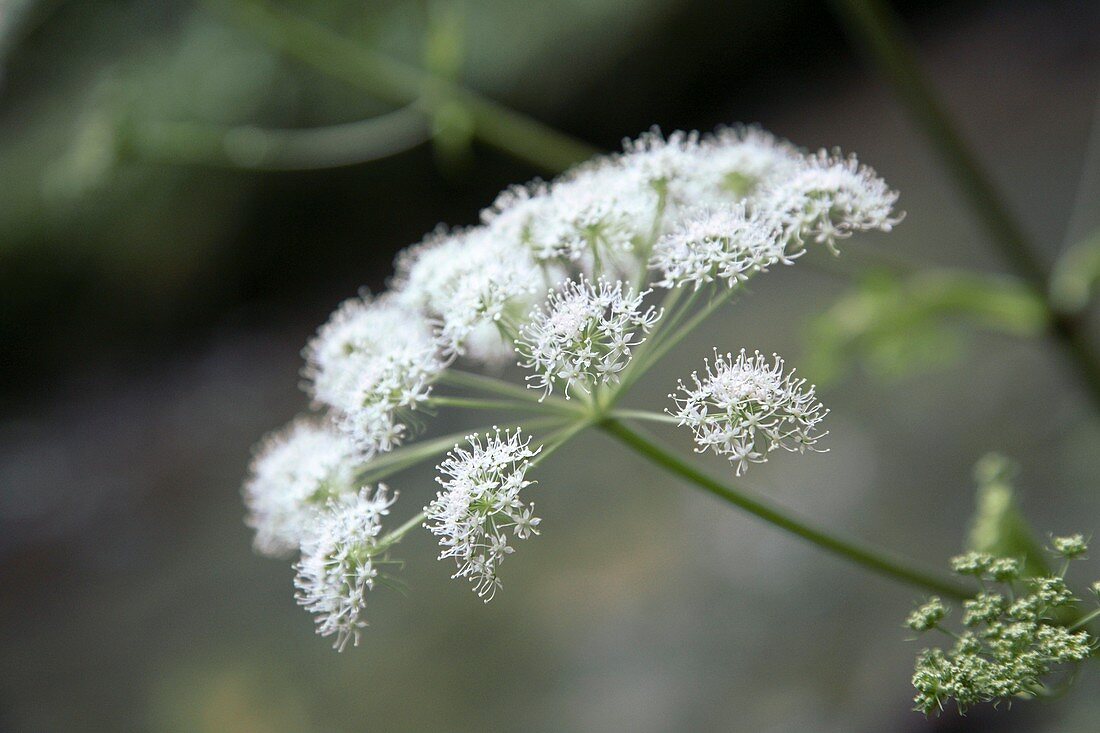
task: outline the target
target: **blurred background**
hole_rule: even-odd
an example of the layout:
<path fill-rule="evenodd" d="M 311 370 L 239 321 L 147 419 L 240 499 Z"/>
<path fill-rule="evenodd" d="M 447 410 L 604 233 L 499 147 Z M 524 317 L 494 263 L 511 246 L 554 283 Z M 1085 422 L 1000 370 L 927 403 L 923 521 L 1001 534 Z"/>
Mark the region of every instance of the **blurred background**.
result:
<path fill-rule="evenodd" d="M 294 58 L 230 3 L 177 0 L 0 0 L 0 730 L 23 731 L 844 731 L 1095 731 L 1100 712 L 1100 674 L 1089 668 L 1066 699 L 929 719 L 910 711 L 909 677 L 918 647 L 900 626 L 920 592 L 868 575 L 659 474 L 599 436 L 570 444 L 539 469 L 543 534 L 508 562 L 505 592 L 487 607 L 450 575 L 425 534 L 402 544 L 409 593 L 374 592 L 362 646 L 336 655 L 293 601 L 289 565 L 253 555 L 239 494 L 253 442 L 307 407 L 299 388 L 300 348 L 337 303 L 361 287 L 383 288 L 394 254 L 440 223 L 470 224 L 503 186 L 552 172 L 472 140 L 468 112 L 446 104 L 428 123 L 390 98 Z M 850 344 L 823 355 L 818 316 L 853 288 L 852 275 L 888 256 L 916 267 L 957 266 L 1000 272 L 1003 264 L 891 93 L 852 50 L 826 4 L 809 0 L 582 0 L 437 2 L 316 0 L 279 5 L 385 57 L 433 70 L 605 150 L 655 124 L 666 130 L 753 121 L 808 148 L 839 145 L 856 152 L 899 190 L 907 218 L 894 234 L 855 241 L 835 263 L 820 253 L 758 281 L 751 296 L 690 340 L 634 394 L 634 406 L 662 409 L 667 390 L 714 346 L 779 351 L 821 386 L 830 415 L 829 454 L 780 457 L 749 472 L 747 484 L 807 515 L 940 568 L 963 545 L 974 504 L 973 463 L 992 449 L 1017 459 L 1021 507 L 1038 532 L 1100 532 L 1100 424 L 1051 344 L 939 323 L 902 335 L 887 356 L 848 362 Z M 931 79 L 1035 240 L 1050 257 L 1100 224 L 1094 129 L 1100 80 L 1100 5 L 1090 0 L 902 2 L 899 6 Z M 267 171 L 302 159 L 272 159 L 264 131 L 336 127 L 309 141 L 311 160 L 348 164 L 320 170 Z M 409 512 L 434 494 L 430 466 L 393 479 Z M 467 428 L 460 417 L 441 417 L 432 432 Z M 668 429 L 668 439 L 687 452 L 688 438 Z M 1076 579 L 1100 577 L 1093 562 Z"/>

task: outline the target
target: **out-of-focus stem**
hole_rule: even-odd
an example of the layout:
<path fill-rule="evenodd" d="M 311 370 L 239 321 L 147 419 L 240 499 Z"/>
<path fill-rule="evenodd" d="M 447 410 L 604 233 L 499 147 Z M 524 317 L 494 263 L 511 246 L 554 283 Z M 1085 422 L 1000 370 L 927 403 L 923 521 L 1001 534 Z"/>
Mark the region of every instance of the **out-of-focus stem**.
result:
<path fill-rule="evenodd" d="M 1074 367 L 1096 408 L 1100 411 L 1100 355 L 1089 341 L 1078 317 L 1060 311 L 1052 304 L 1049 291 L 1050 269 L 1042 260 L 975 155 L 963 139 L 930 84 L 921 71 L 912 45 L 892 8 L 882 0 L 831 0 L 832 5 L 851 36 L 866 52 L 880 72 L 893 87 L 908 113 L 929 139 L 945 167 L 1010 266 L 1039 296 L 1051 313 L 1049 333 L 1060 344 L 1067 359 Z"/>
<path fill-rule="evenodd" d="M 273 46 L 329 75 L 361 88 L 377 98 L 399 106 L 417 104 L 425 114 L 431 114 L 432 100 L 444 98 L 461 105 L 472 116 L 475 135 L 483 142 L 529 163 L 548 173 L 557 173 L 598 153 L 593 147 L 466 88 L 416 67 L 395 60 L 343 37 L 311 21 L 269 6 L 256 0 L 206 0 L 210 5 Z"/>

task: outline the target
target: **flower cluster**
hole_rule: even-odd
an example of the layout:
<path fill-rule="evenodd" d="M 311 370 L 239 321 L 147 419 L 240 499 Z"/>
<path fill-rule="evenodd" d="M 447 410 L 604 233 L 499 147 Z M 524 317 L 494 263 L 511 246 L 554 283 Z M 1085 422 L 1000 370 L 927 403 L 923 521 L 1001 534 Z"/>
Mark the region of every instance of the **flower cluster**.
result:
<path fill-rule="evenodd" d="M 405 523 L 389 540 L 380 540 L 381 519 L 394 501 L 383 487 L 372 493 L 357 482 L 362 471 L 416 437 L 427 418 L 438 407 L 502 407 L 502 402 L 437 393 L 447 386 L 480 389 L 488 382 L 450 371 L 454 365 L 500 369 L 510 360 L 529 371 L 526 384 L 549 398 L 553 390 L 610 393 L 592 401 L 593 409 L 606 409 L 639 346 L 663 327 L 686 323 L 698 299 L 669 297 L 670 315 L 646 302 L 653 288 L 703 290 L 724 285 L 723 295 L 774 266 L 792 264 L 811 242 L 835 248 L 837 241 L 859 230 L 891 228 L 896 195 L 869 169 L 837 155 L 807 154 L 757 128 L 737 127 L 708 134 L 650 132 L 624 143 L 622 152 L 595 158 L 555 178 L 507 188 L 481 213 L 478 225 L 462 228 L 439 227 L 397 257 L 394 275 L 384 293 L 360 295 L 341 304 L 306 346 L 304 378 L 318 417 L 299 421 L 263 443 L 243 491 L 257 550 L 266 554 L 302 553 L 296 568 L 300 603 L 316 615 L 319 633 L 335 635 L 338 649 L 357 638 L 363 604 L 390 543 L 418 520 Z M 510 542 L 536 533 L 539 522 L 520 495 L 537 451 L 518 428 L 457 445 L 439 467 L 441 491 L 425 510 L 428 528 L 481 597 L 490 599 L 499 587 L 498 566 L 513 549 Z M 701 447 L 729 455 L 739 473 L 774 449 L 802 450 L 815 444 L 825 412 L 802 380 L 743 352 L 739 358 L 720 357 L 677 402 L 680 422 L 692 426 Z M 490 391 L 519 399 L 510 384 Z M 430 455 L 410 446 L 413 459 Z M 410 465 L 406 456 L 386 465 Z"/>
<path fill-rule="evenodd" d="M 351 640 L 357 646 L 361 628 L 367 624 L 362 617 L 366 592 L 373 588 L 379 573 L 377 566 L 385 548 L 378 545 L 382 517 L 388 514 L 396 496 L 390 496 L 386 487 L 381 484 L 372 494 L 369 488 L 330 500 L 313 536 L 302 544 L 302 557 L 295 566 L 296 574 L 294 584 L 298 591 L 297 602 L 314 615 L 318 634 L 325 636 L 335 635 L 334 648 L 342 651 Z"/>
<path fill-rule="evenodd" d="M 469 578 L 477 595 L 487 601 L 491 600 L 501 585 L 498 575 L 498 567 L 513 550 L 509 543 L 509 531 L 520 540 L 539 533 L 537 528 L 541 520 L 533 516 L 534 504 L 525 504 L 519 493 L 533 482 L 524 478 L 538 449 L 530 448 L 531 437 L 524 438 L 519 429 L 514 432 L 487 434 L 484 441 L 477 435 L 467 436 L 468 448 L 455 446 L 438 467 L 441 475 L 437 480 L 443 489 L 425 509 L 427 521 L 424 526 L 434 535 L 438 536 L 441 548 L 440 559 L 454 557 L 459 568 L 452 578 Z"/>
<path fill-rule="evenodd" d="M 807 156 L 792 173 L 761 194 L 761 207 L 777 220 L 782 227 L 788 247 L 802 247 L 807 241 L 827 245 L 835 254 L 837 240 L 846 238 L 859 231 L 878 230 L 889 232 L 902 218 L 892 213 L 898 197 L 872 169 L 859 164 L 854 156 L 844 157 L 837 151 L 831 155 L 821 151 L 814 155 Z"/>
<path fill-rule="evenodd" d="M 952 699 L 961 713 L 975 704 L 1048 694 L 1044 679 L 1068 664 L 1079 662 L 1090 656 L 1097 644 L 1087 631 L 1062 622 L 1077 602 L 1061 575 L 1023 577 L 1019 560 L 973 552 L 952 559 L 954 571 L 980 579 L 984 589 L 963 602 L 962 633 L 947 632 L 956 640 L 950 649 L 924 649 L 918 657 L 912 681 L 917 692 L 914 708 L 927 714 L 941 710 Z M 907 626 L 918 633 L 941 628 L 949 609 L 935 596 L 909 614 Z M 1055 548 L 1065 543 L 1069 550 L 1056 552 L 1067 559 L 1083 555 L 1080 535 L 1055 539 Z"/>
<path fill-rule="evenodd" d="M 574 385 L 589 393 L 597 385 L 617 381 L 619 373 L 627 366 L 634 347 L 640 345 L 662 314 L 653 307 L 643 308 L 643 299 L 648 292 L 636 293 L 620 281 L 613 283 L 601 279 L 596 284 L 582 278 L 580 282 L 570 281 L 560 290 L 550 292 L 545 309 L 534 311 L 529 322 L 521 328 L 516 343 L 516 350 L 522 358 L 520 365 L 536 372 L 527 378 L 531 386 L 551 392 L 556 381 L 564 382 L 566 398 Z"/>
<path fill-rule="evenodd" d="M 735 357 L 729 353 L 722 355 L 715 350 L 714 362 L 707 360 L 706 375 L 701 377 L 698 372 L 692 374 L 693 387 L 679 382 L 680 394 L 668 395 L 676 402 L 677 410 L 668 412 L 693 431 L 698 453 L 709 450 L 728 457 L 740 476 L 750 463 L 766 462 L 768 452 L 778 448 L 801 452 L 812 448 L 824 434 L 819 431 L 819 425 L 828 412 L 816 398 L 813 385 L 806 387 L 806 380 L 796 377 L 794 371 L 784 374 L 784 361 L 776 354 L 770 363 L 759 351 L 750 356 L 744 349 Z"/>
<path fill-rule="evenodd" d="M 776 263 L 791 264 L 800 251 L 788 256 L 777 221 L 757 212 L 752 212 L 742 203 L 713 210 L 701 210 L 657 241 L 649 266 L 663 276 L 656 284 L 668 288 L 690 285 L 696 290 L 716 280 L 722 280 L 730 287 L 743 283 L 756 273 L 763 272 Z"/>
<path fill-rule="evenodd" d="M 322 423 L 310 420 L 300 420 L 263 440 L 252 465 L 250 477 L 244 487 L 243 494 L 248 513 L 246 523 L 255 530 L 254 546 L 258 552 L 271 556 L 282 556 L 298 549 L 301 542 L 309 537 L 316 523 L 318 513 L 330 499 L 352 492 L 354 484 L 354 448 L 343 434 Z"/>
<path fill-rule="evenodd" d="M 483 364 L 500 364 L 512 355 L 511 336 L 514 322 L 521 319 L 536 302 L 537 295 L 563 275 L 560 268 L 542 268 L 524 248 L 515 246 L 483 227 L 451 231 L 439 228 L 420 244 L 399 255 L 392 290 L 395 298 L 427 317 L 436 325 L 440 341 L 446 351 Z"/>
<path fill-rule="evenodd" d="M 306 373 L 314 399 L 332 410 L 335 421 L 349 436 L 367 459 L 379 452 L 389 451 L 405 439 L 409 414 L 430 396 L 432 382 L 446 366 L 439 354 L 439 344 L 428 322 L 415 312 L 392 298 L 369 299 L 365 297 L 351 299 L 342 304 L 306 348 Z"/>

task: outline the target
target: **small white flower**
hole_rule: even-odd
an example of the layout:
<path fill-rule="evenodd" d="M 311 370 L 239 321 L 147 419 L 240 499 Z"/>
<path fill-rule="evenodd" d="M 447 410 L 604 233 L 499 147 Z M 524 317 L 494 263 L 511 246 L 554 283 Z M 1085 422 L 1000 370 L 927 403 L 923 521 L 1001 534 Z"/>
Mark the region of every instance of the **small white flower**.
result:
<path fill-rule="evenodd" d="M 597 385 L 618 381 L 619 374 L 629 363 L 633 348 L 640 345 L 661 315 L 653 306 L 643 310 L 643 299 L 649 292 L 636 293 L 620 281 L 613 284 L 601 279 L 596 284 L 582 277 L 579 282 L 570 280 L 559 290 L 550 292 L 545 308 L 539 308 L 532 313 L 529 323 L 521 328 L 515 347 L 522 359 L 518 364 L 535 372 L 527 377 L 531 387 L 543 389 L 545 394 L 551 393 L 555 382 L 564 382 L 566 398 L 574 385 L 589 393 Z"/>
<path fill-rule="evenodd" d="M 718 206 L 754 195 L 762 188 L 791 174 L 801 165 L 803 157 L 794 146 L 754 126 L 744 127 L 719 128 L 714 134 L 704 137 L 694 152 L 693 160 L 682 185 L 684 198 L 698 206 Z"/>
<path fill-rule="evenodd" d="M 517 247 L 529 250 L 534 259 L 541 263 L 560 263 L 571 258 L 572 253 L 564 251 L 556 237 L 542 241 L 536 240 L 532 231 L 535 223 L 550 216 L 551 202 L 548 185 L 541 181 L 537 180 L 525 185 L 511 186 L 500 193 L 491 206 L 481 211 L 481 220 L 494 240 L 510 243 Z"/>
<path fill-rule="evenodd" d="M 744 204 L 740 203 L 697 213 L 658 241 L 650 261 L 650 268 L 656 270 L 664 277 L 657 284 L 668 289 L 692 284 L 696 289 L 716 280 L 723 280 L 730 287 L 740 284 L 759 272 L 764 272 L 775 263 L 791 264 L 799 252 L 789 257 L 785 252 L 780 230 L 775 221 L 757 213 L 749 213 Z"/>
<path fill-rule="evenodd" d="M 664 203 L 682 204 L 686 202 L 685 196 L 690 189 L 684 186 L 695 179 L 700 161 L 700 136 L 698 132 L 675 131 L 666 137 L 661 134 L 659 129 L 655 127 L 633 140 L 627 139 L 623 141 L 623 153 L 617 157 L 617 164 L 630 177 L 665 197 Z"/>
<path fill-rule="evenodd" d="M 557 279 L 559 272 L 536 262 L 530 250 L 518 243 L 495 237 L 492 231 L 483 226 L 451 233 L 439 230 L 422 244 L 403 253 L 398 260 L 394 288 L 402 301 L 419 309 L 438 323 L 440 340 L 448 353 L 464 356 L 476 362 L 498 364 L 510 355 L 516 321 L 529 310 L 539 292 Z"/>
<path fill-rule="evenodd" d="M 383 519 L 396 499 L 383 484 L 373 494 L 367 486 L 358 492 L 330 500 L 325 513 L 321 518 L 315 536 L 302 543 L 302 559 L 295 565 L 296 575 L 294 582 L 297 602 L 315 616 L 316 632 L 323 636 L 335 635 L 334 648 L 342 652 L 350 640 L 357 646 L 361 628 L 367 625 L 362 616 L 367 591 L 373 589 L 378 572 L 378 553 L 385 551 L 377 545 Z"/>
<path fill-rule="evenodd" d="M 437 467 L 442 475 L 436 479 L 443 489 L 425 509 L 427 520 L 424 526 L 437 537 L 442 548 L 440 559 L 454 557 L 459 568 L 452 578 L 467 578 L 472 582 L 474 591 L 488 603 L 501 585 L 498 575 L 498 567 L 513 549 L 508 543 L 508 531 L 510 527 L 517 538 L 524 539 L 533 534 L 540 520 L 531 516 L 533 505 L 526 505 L 520 497 L 521 490 L 533 483 L 524 479 L 531 460 L 542 448 L 532 450 L 529 446 L 531 437 L 524 439 L 520 430 L 502 433 L 498 428 L 494 434 L 486 434 L 484 443 L 478 435 L 467 436 L 468 448 L 456 446 Z"/>
<path fill-rule="evenodd" d="M 758 199 L 760 208 L 780 222 L 791 247 L 799 246 L 808 241 L 827 245 L 836 254 L 836 240 L 848 238 L 855 232 L 875 229 L 888 232 L 903 218 L 892 213 L 898 197 L 870 167 L 860 165 L 855 156 L 841 157 L 838 150 L 832 156 L 822 151 L 808 156 L 798 168 L 760 193 Z"/>
<path fill-rule="evenodd" d="M 391 450 L 405 438 L 411 413 L 430 396 L 432 382 L 446 367 L 429 322 L 414 310 L 387 296 L 373 300 L 364 297 L 345 300 L 306 348 L 307 367 L 304 372 L 315 400 L 333 409 L 335 421 L 350 437 L 366 458 Z"/>
<path fill-rule="evenodd" d="M 554 182 L 550 196 L 551 206 L 547 215 L 533 221 L 531 228 L 533 240 L 555 248 L 590 274 L 619 273 L 630 276 L 637 268 L 634 253 L 639 243 L 652 232 L 657 211 L 658 193 L 633 171 L 623 168 L 612 159 L 602 159 L 597 162 L 577 168 Z"/>
<path fill-rule="evenodd" d="M 729 353 L 722 355 L 716 351 L 713 365 L 708 358 L 705 377 L 692 373 L 693 388 L 679 382 L 680 395 L 669 395 L 677 404 L 677 410 L 670 413 L 694 432 L 698 452 L 710 451 L 727 456 L 740 476 L 750 463 L 764 463 L 770 451 L 781 448 L 791 451 L 815 450 L 814 445 L 826 433 L 819 433 L 819 424 L 828 413 L 816 398 L 813 385 L 806 387 L 806 380 L 796 378 L 793 370 L 784 376 L 784 361 L 776 354 L 771 364 L 759 351 L 750 357 L 744 349 L 735 357 Z"/>
<path fill-rule="evenodd" d="M 256 530 L 254 545 L 257 551 L 267 556 L 282 556 L 298 548 L 302 540 L 311 534 L 317 521 L 317 514 L 330 498 L 351 492 L 355 476 L 356 451 L 346 437 L 326 424 L 300 419 L 263 440 L 251 465 L 250 476 L 243 489 L 244 500 L 248 510 L 246 524 Z"/>

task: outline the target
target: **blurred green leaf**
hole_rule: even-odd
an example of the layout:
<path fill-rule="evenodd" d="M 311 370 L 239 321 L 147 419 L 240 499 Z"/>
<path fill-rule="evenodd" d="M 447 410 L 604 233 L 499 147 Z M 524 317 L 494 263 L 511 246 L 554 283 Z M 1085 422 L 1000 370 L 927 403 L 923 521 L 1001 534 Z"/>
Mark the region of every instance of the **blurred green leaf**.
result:
<path fill-rule="evenodd" d="M 958 324 L 1021 337 L 1035 337 L 1044 330 L 1049 315 L 1041 302 L 1022 282 L 1008 277 L 949 270 L 932 270 L 905 277 L 879 271 L 869 275 L 810 324 L 807 340 L 806 370 L 821 382 L 836 379 L 851 362 L 861 362 L 871 371 L 886 378 L 897 378 L 944 364 L 958 356 L 964 343 Z"/>
<path fill-rule="evenodd" d="M 977 483 L 975 512 L 968 536 L 967 549 L 999 556 L 1023 558 L 1025 573 L 1030 576 L 1047 574 L 1051 571 L 1044 559 L 1042 548 L 1037 541 L 1018 507 L 1012 482 L 1017 470 L 1016 465 L 1009 459 L 997 453 L 990 453 L 979 460 L 975 467 L 974 476 Z"/>
<path fill-rule="evenodd" d="M 1051 277 L 1051 297 L 1056 307 L 1065 312 L 1078 312 L 1088 305 L 1094 288 L 1100 280 L 1100 228 L 1065 252 L 1057 261 Z"/>

